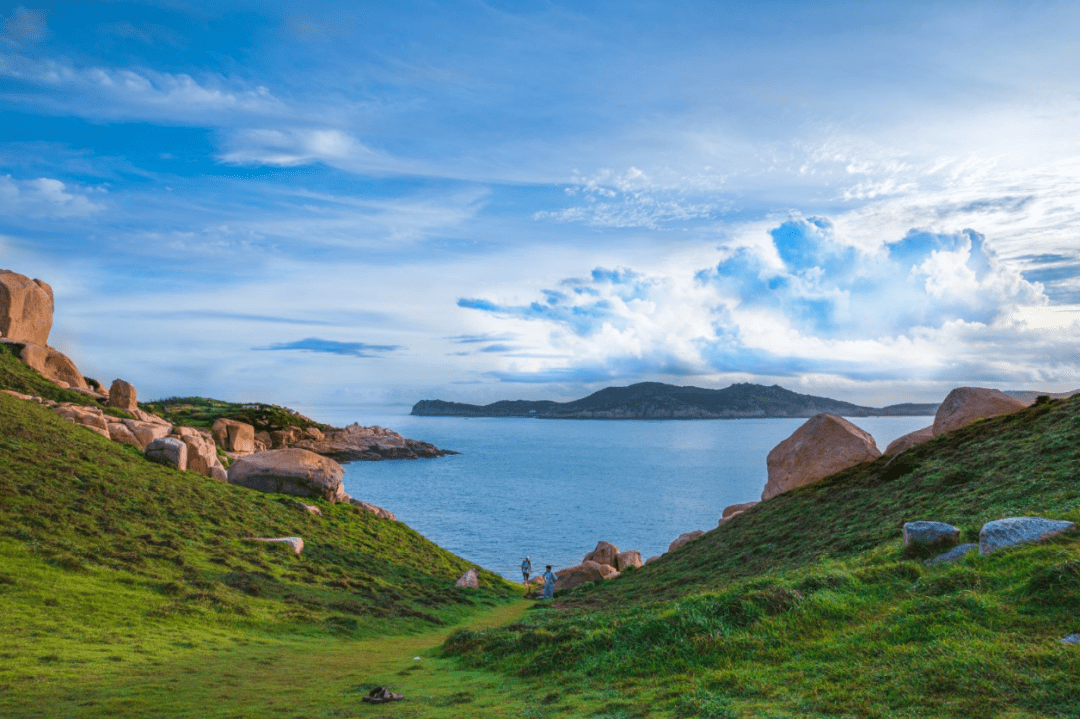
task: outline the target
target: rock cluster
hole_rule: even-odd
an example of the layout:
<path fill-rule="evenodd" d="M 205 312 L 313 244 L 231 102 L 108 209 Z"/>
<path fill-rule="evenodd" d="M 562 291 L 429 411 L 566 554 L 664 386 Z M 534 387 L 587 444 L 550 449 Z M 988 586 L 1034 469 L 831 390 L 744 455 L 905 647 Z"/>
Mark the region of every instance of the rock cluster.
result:
<path fill-rule="evenodd" d="M 631 550 L 620 552 L 617 546 L 605 541 L 599 541 L 594 550 L 585 555 L 581 564 L 559 570 L 555 573 L 557 578 L 554 590 L 570 589 L 588 582 L 620 577 L 622 571 L 630 567 L 640 567 L 644 564 L 639 551 Z"/>
<path fill-rule="evenodd" d="M 983 555 L 1005 548 L 1044 541 L 1072 530 L 1075 526 L 1073 522 L 1036 517 L 1010 517 L 986 522 L 980 530 L 979 544 L 961 544 L 928 561 L 928 566 L 952 562 L 977 549 Z M 946 523 L 929 521 L 918 521 L 905 524 L 903 528 L 904 546 L 919 544 L 926 546 L 946 546 L 958 542 L 960 529 Z"/>

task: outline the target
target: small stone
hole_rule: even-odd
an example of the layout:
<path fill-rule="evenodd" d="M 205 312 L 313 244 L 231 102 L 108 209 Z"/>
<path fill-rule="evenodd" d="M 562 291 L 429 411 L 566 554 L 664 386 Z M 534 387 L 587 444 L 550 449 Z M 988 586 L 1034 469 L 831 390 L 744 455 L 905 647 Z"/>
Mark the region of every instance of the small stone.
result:
<path fill-rule="evenodd" d="M 977 550 L 979 547 L 975 544 L 963 544 L 952 548 L 936 557 L 926 561 L 927 566 L 950 563 L 961 558 L 970 552 Z"/>
<path fill-rule="evenodd" d="M 932 521 L 920 520 L 912 522 L 908 522 L 903 525 L 903 542 L 905 547 L 912 545 L 938 545 L 949 546 L 954 545 L 959 541 L 960 529 L 947 523 Z"/>
<path fill-rule="evenodd" d="M 1069 645 L 1073 645 L 1080 644 L 1080 634 L 1071 634 L 1067 636 L 1060 640 L 1061 643 Z"/>
<path fill-rule="evenodd" d="M 1012 517 L 987 522 L 980 531 L 980 554 L 986 554 L 1002 548 L 1042 541 L 1061 534 L 1073 528 L 1074 523 L 1060 520 L 1054 520 L 1038 517 Z"/>
<path fill-rule="evenodd" d="M 477 568 L 471 568 L 455 582 L 455 586 L 470 589 L 479 589 L 479 576 Z"/>
<path fill-rule="evenodd" d="M 282 543 L 290 545 L 293 549 L 295 554 L 299 555 L 305 547 L 304 539 L 297 537 L 264 538 L 252 537 L 248 539 L 255 541 L 274 543 Z"/>

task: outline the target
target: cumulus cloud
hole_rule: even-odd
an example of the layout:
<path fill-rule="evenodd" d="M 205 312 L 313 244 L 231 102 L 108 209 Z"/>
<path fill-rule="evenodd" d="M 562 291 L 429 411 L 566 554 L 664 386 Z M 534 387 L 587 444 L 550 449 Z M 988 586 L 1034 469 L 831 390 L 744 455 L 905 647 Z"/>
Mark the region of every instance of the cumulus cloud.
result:
<path fill-rule="evenodd" d="M 367 358 L 377 357 L 388 352 L 392 352 L 403 348 L 395 345 L 376 345 L 358 342 L 345 342 L 316 338 L 306 338 L 306 339 L 285 343 L 278 343 L 263 347 L 257 347 L 252 349 L 267 351 L 304 351 Z"/>
<path fill-rule="evenodd" d="M 94 194 L 103 194 L 104 190 L 73 187 L 57 179 L 43 177 L 29 180 L 16 180 L 10 175 L 1 175 L 0 180 L 0 215 L 34 218 L 72 218 L 87 217 L 103 210 L 104 205 L 89 198 Z"/>
<path fill-rule="evenodd" d="M 1016 323 L 1014 317 L 1049 303 L 1041 285 L 1026 279 L 1017 268 L 1001 261 L 985 237 L 971 229 L 945 233 L 917 229 L 869 248 L 847 243 L 828 219 L 795 217 L 769 229 L 764 242 L 751 239 L 727 245 L 714 266 L 681 274 L 598 268 L 588 276 L 563 280 L 530 303 L 505 303 L 486 298 L 460 298 L 457 306 L 480 311 L 512 323 L 541 323 L 550 329 L 549 343 L 563 358 L 511 359 L 491 376 L 506 381 L 587 381 L 648 375 L 708 375 L 740 373 L 778 377 L 814 374 L 861 380 L 928 378 L 959 373 L 1000 377 L 1006 365 L 1015 372 L 1040 360 L 1004 337 L 1029 339 L 1041 331 Z"/>

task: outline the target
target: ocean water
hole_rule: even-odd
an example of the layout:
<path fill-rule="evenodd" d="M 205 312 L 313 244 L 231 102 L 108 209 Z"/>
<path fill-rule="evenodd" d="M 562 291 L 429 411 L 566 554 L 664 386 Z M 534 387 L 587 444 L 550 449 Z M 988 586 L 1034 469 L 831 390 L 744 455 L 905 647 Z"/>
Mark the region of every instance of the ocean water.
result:
<path fill-rule="evenodd" d="M 766 458 L 769 451 L 802 424 L 804 419 L 754 419 L 686 421 L 621 421 L 414 417 L 408 415 L 352 416 L 348 411 L 315 411 L 320 420 L 342 425 L 354 421 L 385 426 L 409 436 L 462 454 L 432 459 L 349 463 L 343 481 L 348 494 L 391 510 L 404 522 L 443 547 L 483 567 L 519 581 L 519 562 L 527 555 L 538 572 L 548 563 L 557 568 L 576 564 L 603 539 L 624 550 L 637 549 L 644 558 L 663 553 L 678 534 L 697 529 L 713 529 L 726 505 L 759 499 L 767 477 Z M 932 424 L 932 417 L 851 418 L 874 437 L 881 449 L 898 436 Z"/>

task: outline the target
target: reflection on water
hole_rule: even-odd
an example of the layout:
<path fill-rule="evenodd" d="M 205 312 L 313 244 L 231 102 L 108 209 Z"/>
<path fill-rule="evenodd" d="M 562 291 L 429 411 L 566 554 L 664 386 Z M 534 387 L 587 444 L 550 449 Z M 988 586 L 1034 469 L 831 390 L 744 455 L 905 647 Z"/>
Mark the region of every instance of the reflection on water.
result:
<path fill-rule="evenodd" d="M 805 421 L 801 419 L 765 419 L 685 421 L 604 421 L 376 416 L 314 408 L 311 416 L 335 424 L 381 424 L 409 437 L 463 453 L 432 460 L 361 462 L 346 465 L 345 490 L 351 495 L 392 510 L 399 519 L 450 551 L 512 579 L 519 579 L 518 566 L 525 555 L 530 556 L 534 567 L 575 565 L 600 540 L 610 541 L 622 550 L 638 549 L 644 558 L 664 552 L 671 541 L 684 531 L 715 528 L 723 508 L 730 504 L 758 499 L 766 479 L 765 457 L 770 450 Z M 932 423 L 930 417 L 853 418 L 854 423 L 873 434 L 880 449 L 899 436 Z"/>

